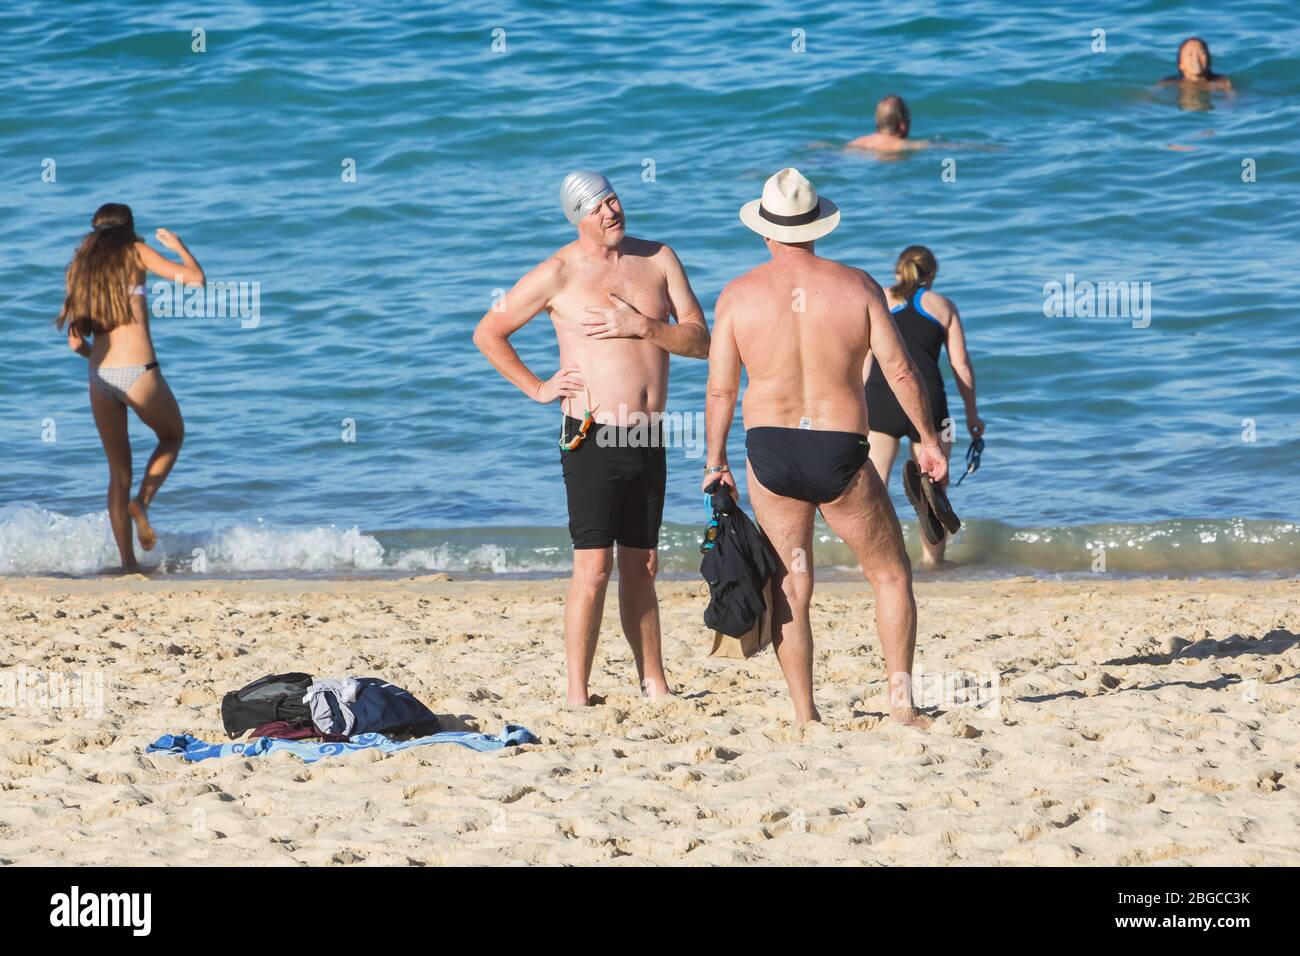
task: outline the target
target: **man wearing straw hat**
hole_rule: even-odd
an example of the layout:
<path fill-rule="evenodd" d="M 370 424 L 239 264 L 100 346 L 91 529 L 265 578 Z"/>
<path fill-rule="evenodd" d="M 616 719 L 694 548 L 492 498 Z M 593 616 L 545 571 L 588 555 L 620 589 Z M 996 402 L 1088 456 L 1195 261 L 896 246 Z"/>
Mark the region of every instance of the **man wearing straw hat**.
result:
<path fill-rule="evenodd" d="M 560 400 L 562 411 L 558 453 L 566 489 L 574 567 L 564 615 L 568 705 L 587 706 L 591 701 L 588 686 L 616 543 L 620 619 L 636 663 L 643 695 L 653 698 L 670 694 L 663 670 L 655 580 L 666 477 L 666 458 L 659 417 L 666 405 L 670 354 L 706 358 L 710 333 L 680 261 L 667 245 L 626 236 L 622 204 L 607 179 L 597 172 L 577 171 L 567 175 L 559 191 L 563 211 L 579 235 L 524 276 L 480 321 L 473 339 L 496 369 L 527 396 L 543 404 Z M 559 345 L 560 369 L 546 381 L 528 369 L 507 339 L 545 309 L 551 317 Z"/>
<path fill-rule="evenodd" d="M 717 302 L 710 352 L 707 400 L 707 463 L 703 486 L 718 478 L 735 488 L 728 463 L 727 438 L 733 418 L 742 364 L 749 378 L 743 406 L 749 496 L 758 521 L 780 558 L 774 593 L 773 641 L 800 723 L 819 719 L 812 691 L 812 641 L 808 608 L 813 587 L 812 538 L 814 515 L 819 509 L 830 527 L 855 554 L 876 595 L 876 621 L 889 679 L 889 715 L 894 721 L 924 728 L 929 722 L 914 706 L 910 686 L 917 624 L 910 565 L 893 505 L 868 458 L 868 416 L 861 372 L 870 351 L 920 435 L 917 463 L 935 482 L 944 479 L 948 467 L 933 426 L 924 387 L 896 329 L 880 287 L 867 273 L 816 255 L 814 243 L 839 225 L 840 211 L 792 167 L 768 178 L 761 196 L 740 209 L 741 222 L 764 238 L 771 259 L 729 283 Z"/>

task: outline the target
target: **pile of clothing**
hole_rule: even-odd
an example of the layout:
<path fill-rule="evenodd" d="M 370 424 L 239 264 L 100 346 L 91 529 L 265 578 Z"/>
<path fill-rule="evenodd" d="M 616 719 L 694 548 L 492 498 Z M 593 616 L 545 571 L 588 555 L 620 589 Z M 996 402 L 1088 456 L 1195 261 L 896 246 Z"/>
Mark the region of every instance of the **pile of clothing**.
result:
<path fill-rule="evenodd" d="M 251 736 L 288 740 L 318 740 L 326 742 L 345 742 L 357 735 L 372 734 L 425 736 L 439 732 L 438 718 L 414 694 L 381 679 L 371 677 L 315 678 L 305 673 L 295 672 L 264 677 L 224 696 L 220 710 L 226 733 L 233 739 L 251 732 Z"/>
<path fill-rule="evenodd" d="M 209 743 L 186 733 L 163 734 L 143 752 L 178 755 L 188 762 L 231 756 L 250 758 L 288 752 L 308 762 L 362 750 L 378 750 L 386 754 L 432 744 L 455 744 L 481 753 L 540 742 L 527 728 L 507 723 L 499 736 L 466 730 L 440 730 L 438 717 L 408 691 L 378 678 L 314 678 L 307 673 L 269 675 L 223 697 L 221 711 L 225 732 L 233 739 L 248 735 L 246 740 L 232 743 Z"/>

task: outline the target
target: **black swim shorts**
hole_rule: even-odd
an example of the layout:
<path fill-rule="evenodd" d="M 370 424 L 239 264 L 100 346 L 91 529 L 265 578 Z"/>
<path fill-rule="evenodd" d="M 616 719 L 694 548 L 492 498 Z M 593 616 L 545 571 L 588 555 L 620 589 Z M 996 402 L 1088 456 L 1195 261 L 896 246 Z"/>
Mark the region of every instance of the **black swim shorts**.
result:
<path fill-rule="evenodd" d="M 866 436 L 856 433 L 767 426 L 758 426 L 746 430 L 747 458 L 759 483 L 774 494 L 819 505 L 838 499 L 869 459 L 869 445 Z"/>
<path fill-rule="evenodd" d="M 616 543 L 628 547 L 649 549 L 657 547 L 663 511 L 666 481 L 666 453 L 663 445 L 661 424 L 656 422 L 653 426 L 622 428 L 606 425 L 594 426 L 580 446 L 572 451 L 561 451 L 561 465 L 567 493 L 570 535 L 575 549 L 604 549 Z M 564 426 L 566 440 L 577 434 L 581 421 L 566 415 Z"/>

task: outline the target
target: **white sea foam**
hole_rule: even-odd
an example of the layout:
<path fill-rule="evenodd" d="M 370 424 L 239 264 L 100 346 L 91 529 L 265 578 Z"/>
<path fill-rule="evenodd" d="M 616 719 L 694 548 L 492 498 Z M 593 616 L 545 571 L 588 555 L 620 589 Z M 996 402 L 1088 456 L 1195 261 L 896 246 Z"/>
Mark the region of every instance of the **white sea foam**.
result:
<path fill-rule="evenodd" d="M 319 527 L 307 529 L 278 529 L 259 524 L 242 524 L 203 533 L 163 534 L 153 552 L 144 552 L 136 545 L 137 557 L 146 568 L 165 567 L 168 571 L 199 573 L 373 571 L 384 569 L 384 549 L 377 540 L 355 528 Z M 27 502 L 0 507 L 0 574 L 91 574 L 117 567 L 119 558 L 106 511 L 69 517 Z"/>
<path fill-rule="evenodd" d="M 144 553 L 136 542 L 137 557 L 146 569 L 162 567 L 170 573 L 223 574 L 259 574 L 458 571 L 479 574 L 506 574 L 568 571 L 569 550 L 551 547 L 511 548 L 489 542 L 468 545 L 443 543 L 430 546 L 387 550 L 377 538 L 352 527 L 279 528 L 258 522 L 199 532 L 163 533 L 155 550 Z M 120 562 L 106 511 L 69 517 L 28 502 L 0 507 L 0 574 L 93 574 L 115 568 Z"/>
<path fill-rule="evenodd" d="M 69 517 L 31 504 L 22 503 L 0 506 L 0 574 L 60 573 L 87 574 L 116 565 L 119 559 L 106 511 Z M 157 557 L 149 557 L 156 565 Z"/>
<path fill-rule="evenodd" d="M 364 533 L 356 526 L 277 527 L 259 521 L 197 531 L 165 531 L 153 552 L 136 551 L 143 566 L 181 575 L 418 574 L 442 571 L 471 575 L 568 574 L 572 562 L 566 528 L 427 529 Z M 1091 572 L 1097 547 L 1106 549 L 1108 570 L 1148 573 L 1267 571 L 1293 572 L 1300 567 L 1300 527 L 1290 521 L 1174 520 L 1147 524 L 1017 528 L 997 522 L 969 522 L 953 541 L 950 553 L 959 566 L 969 569 L 1011 569 L 1053 572 Z M 105 511 L 67 517 L 30 502 L 0 506 L 0 575 L 47 574 L 95 574 L 115 568 L 119 560 Z M 661 568 L 670 573 L 693 574 L 699 563 L 697 529 L 671 524 L 664 529 L 660 552 Z M 820 534 L 817 564 L 854 569 L 853 555 L 831 535 Z M 909 523 L 907 533 L 916 545 L 915 526 Z"/>
<path fill-rule="evenodd" d="M 307 529 L 277 529 L 259 525 L 237 525 L 213 534 L 208 544 L 198 546 L 204 549 L 210 570 L 233 572 L 336 571 L 375 571 L 384 568 L 384 549 L 376 539 L 363 533 L 356 527 L 344 530 L 332 526 Z"/>
<path fill-rule="evenodd" d="M 466 572 L 474 574 L 509 574 L 553 572 L 566 574 L 571 566 L 570 552 L 565 548 L 535 547 L 524 556 L 497 544 L 486 543 L 470 547 L 457 547 L 443 545 L 431 548 L 415 548 L 394 554 L 391 566 L 395 570 Z"/>

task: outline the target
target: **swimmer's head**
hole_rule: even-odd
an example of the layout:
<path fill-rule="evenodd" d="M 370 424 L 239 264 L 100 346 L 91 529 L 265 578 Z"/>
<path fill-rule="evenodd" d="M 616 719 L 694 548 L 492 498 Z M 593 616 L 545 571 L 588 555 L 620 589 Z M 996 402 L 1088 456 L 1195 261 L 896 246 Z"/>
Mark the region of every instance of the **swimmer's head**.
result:
<path fill-rule="evenodd" d="M 98 207 L 91 220 L 91 231 L 85 235 L 66 271 L 66 298 L 56 324 L 61 329 L 68 323 L 81 337 L 107 332 L 135 320 L 128 291 L 143 268 L 135 247 L 141 241 L 135 230 L 132 210 L 125 204 L 109 203 Z"/>
<path fill-rule="evenodd" d="M 901 138 L 906 138 L 910 130 L 910 111 L 903 99 L 894 93 L 883 98 L 876 107 L 875 118 L 877 132 L 885 133 Z"/>
<path fill-rule="evenodd" d="M 1180 75 L 1185 79 L 1203 79 L 1212 75 L 1210 51 L 1206 42 L 1198 37 L 1191 37 L 1184 40 L 1179 48 L 1177 65 Z"/>
<path fill-rule="evenodd" d="M 587 170 L 578 170 L 568 174 L 562 182 L 560 196 L 563 210 L 570 223 L 576 226 L 604 200 L 606 196 L 614 193 L 613 187 L 603 174 Z"/>
<path fill-rule="evenodd" d="M 921 288 L 930 289 L 937 275 L 937 261 L 931 250 L 922 245 L 913 245 L 904 249 L 900 254 L 895 267 L 895 284 L 891 289 L 897 298 L 907 301 Z"/>
<path fill-rule="evenodd" d="M 91 223 L 93 230 L 97 232 L 108 229 L 123 228 L 133 241 L 139 241 L 135 234 L 132 209 L 127 205 L 115 203 L 107 203 L 100 206 L 93 215 Z"/>
<path fill-rule="evenodd" d="M 625 224 L 621 204 L 609 181 L 601 174 L 593 171 L 579 170 L 566 175 L 560 190 L 562 206 L 566 216 L 582 235 L 607 248 L 615 247 L 623 239 Z"/>

